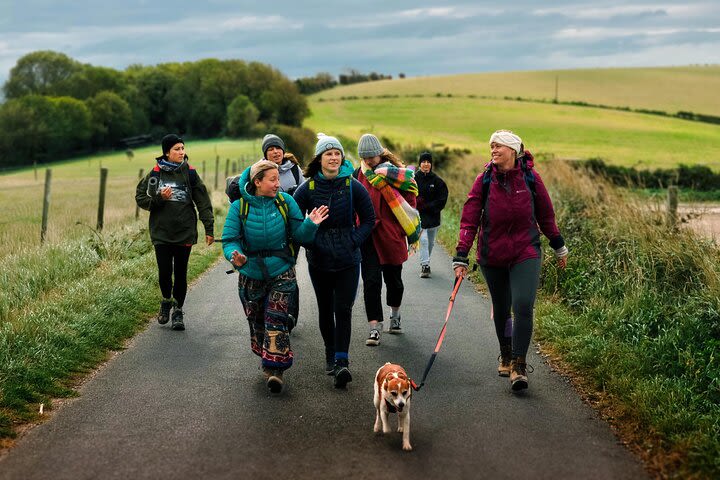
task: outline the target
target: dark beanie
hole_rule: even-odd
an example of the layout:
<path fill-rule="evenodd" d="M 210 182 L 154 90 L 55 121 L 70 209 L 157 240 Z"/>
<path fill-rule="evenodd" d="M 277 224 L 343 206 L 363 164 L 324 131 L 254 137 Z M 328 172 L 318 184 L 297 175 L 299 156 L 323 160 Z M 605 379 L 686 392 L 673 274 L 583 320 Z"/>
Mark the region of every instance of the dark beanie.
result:
<path fill-rule="evenodd" d="M 169 134 L 162 138 L 162 153 L 167 154 L 174 145 L 178 143 L 183 143 L 184 145 L 184 140 L 176 134 Z"/>
<path fill-rule="evenodd" d="M 285 145 L 283 141 L 279 136 L 272 134 L 268 134 L 263 137 L 262 147 L 263 157 L 266 158 L 266 153 L 268 149 L 272 146 L 278 147 L 285 152 Z"/>
<path fill-rule="evenodd" d="M 418 164 L 419 163 L 421 163 L 425 161 L 430 163 L 432 164 L 433 163 L 432 154 L 427 151 L 423 151 L 419 156 Z"/>

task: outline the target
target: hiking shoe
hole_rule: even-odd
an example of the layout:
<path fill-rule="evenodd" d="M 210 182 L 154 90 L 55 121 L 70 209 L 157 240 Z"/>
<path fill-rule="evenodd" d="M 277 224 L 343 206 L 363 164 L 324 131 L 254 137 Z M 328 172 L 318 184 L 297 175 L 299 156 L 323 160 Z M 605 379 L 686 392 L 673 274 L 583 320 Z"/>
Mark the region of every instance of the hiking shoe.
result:
<path fill-rule="evenodd" d="M 334 384 L 335 388 L 345 388 L 347 383 L 352 381 L 352 377 L 348 367 L 348 361 L 345 359 L 338 359 L 335 364 L 334 377 Z"/>
<path fill-rule="evenodd" d="M 498 366 L 498 375 L 502 377 L 509 377 L 511 372 L 511 364 L 512 358 L 511 345 L 501 345 L 501 352 L 498 358 L 499 363 Z"/>
<path fill-rule="evenodd" d="M 185 330 L 184 320 L 183 316 L 184 316 L 183 310 L 179 307 L 176 306 L 173 310 L 172 314 L 172 318 L 171 329 L 179 331 Z"/>
<path fill-rule="evenodd" d="M 528 388 L 528 366 L 525 361 L 525 357 L 517 357 L 512 359 L 510 376 L 511 388 L 514 391 L 520 391 Z M 533 369 L 531 365 L 529 372 L 532 373 Z"/>
<path fill-rule="evenodd" d="M 401 322 L 401 318 L 398 314 L 398 317 L 390 317 L 390 322 L 389 333 L 394 334 L 402 333 Z"/>
<path fill-rule="evenodd" d="M 422 265 L 421 268 L 420 278 L 429 278 L 431 277 L 431 273 L 430 266 L 428 265 Z"/>
<path fill-rule="evenodd" d="M 163 325 L 167 323 L 170 319 L 170 315 L 173 304 L 173 300 L 162 300 L 161 303 L 160 310 L 158 314 L 157 320 L 159 324 Z"/>
<path fill-rule="evenodd" d="M 270 370 L 269 374 L 267 378 L 266 384 L 270 392 L 276 394 L 281 392 L 283 385 L 283 371 L 278 369 L 273 369 L 275 370 Z"/>
<path fill-rule="evenodd" d="M 380 342 L 380 331 L 378 328 L 374 328 L 370 330 L 370 331 L 368 339 L 366 341 L 366 345 L 369 346 L 378 346 Z"/>

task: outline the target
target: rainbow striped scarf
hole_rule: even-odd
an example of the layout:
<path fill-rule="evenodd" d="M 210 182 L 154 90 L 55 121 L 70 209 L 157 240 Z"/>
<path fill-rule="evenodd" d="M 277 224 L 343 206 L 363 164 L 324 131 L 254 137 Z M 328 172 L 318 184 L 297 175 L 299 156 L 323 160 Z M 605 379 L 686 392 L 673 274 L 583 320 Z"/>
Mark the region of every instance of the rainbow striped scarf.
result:
<path fill-rule="evenodd" d="M 365 162 L 361 162 L 362 171 L 369 182 L 374 188 L 378 189 L 389 206 L 408 238 L 409 251 L 416 251 L 421 231 L 419 212 L 409 204 L 397 190 L 410 192 L 417 195 L 418 189 L 413 170 L 405 168 L 399 168 L 388 162 L 381 163 L 374 170 L 368 167 Z"/>

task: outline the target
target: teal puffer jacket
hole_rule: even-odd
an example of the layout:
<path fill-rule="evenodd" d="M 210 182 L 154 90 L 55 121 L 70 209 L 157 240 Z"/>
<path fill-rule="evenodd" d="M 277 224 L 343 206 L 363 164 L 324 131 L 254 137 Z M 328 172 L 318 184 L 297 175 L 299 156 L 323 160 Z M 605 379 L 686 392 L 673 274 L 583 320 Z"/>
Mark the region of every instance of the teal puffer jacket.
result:
<path fill-rule="evenodd" d="M 270 278 L 275 277 L 285 272 L 295 264 L 294 260 L 284 255 L 267 257 L 248 255 L 248 252 L 267 251 L 275 250 L 279 251 L 286 250 L 288 243 L 286 224 L 274 198 L 250 195 L 246 189 L 250 170 L 248 167 L 241 175 L 239 181 L 241 195 L 249 205 L 247 217 L 244 223 L 240 221 L 240 200 L 233 201 L 226 218 L 222 235 L 224 256 L 229 262 L 232 258 L 232 252 L 236 250 L 241 253 L 248 256 L 248 261 L 241 267 L 236 269 L 243 275 L 258 280 L 266 279 L 262 271 L 266 269 Z M 312 243 L 318 228 L 309 218 L 305 218 L 293 198 L 285 192 L 279 192 L 288 204 L 288 220 L 292 238 L 297 243 Z"/>

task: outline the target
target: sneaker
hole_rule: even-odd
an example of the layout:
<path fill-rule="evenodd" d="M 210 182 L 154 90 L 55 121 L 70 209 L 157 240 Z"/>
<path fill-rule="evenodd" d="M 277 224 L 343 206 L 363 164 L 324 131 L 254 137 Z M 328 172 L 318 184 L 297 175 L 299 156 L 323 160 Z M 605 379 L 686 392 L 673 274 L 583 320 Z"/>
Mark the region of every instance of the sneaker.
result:
<path fill-rule="evenodd" d="M 277 394 L 281 392 L 283 385 L 283 371 L 278 369 L 267 369 L 269 370 L 266 382 L 266 384 L 271 393 Z"/>
<path fill-rule="evenodd" d="M 525 361 L 525 357 L 517 357 L 512 359 L 510 376 L 511 388 L 514 391 L 520 391 L 528 388 L 528 367 L 530 368 L 529 372 L 532 373 L 533 369 L 532 366 L 528 366 Z"/>
<path fill-rule="evenodd" d="M 157 319 L 158 323 L 162 325 L 166 324 L 170 319 L 170 315 L 173 304 L 173 300 L 162 300 L 159 313 Z"/>
<path fill-rule="evenodd" d="M 397 317 L 390 317 L 390 322 L 389 333 L 393 334 L 397 334 L 402 333 L 401 322 L 401 317 L 399 316 Z"/>
<path fill-rule="evenodd" d="M 184 314 L 181 308 L 176 306 L 173 310 L 172 314 L 172 318 L 171 329 L 179 331 L 185 330 L 184 320 L 183 318 Z"/>
<path fill-rule="evenodd" d="M 380 342 L 380 331 L 378 328 L 374 328 L 370 330 L 370 331 L 368 339 L 366 341 L 366 345 L 369 346 L 378 346 Z"/>
<path fill-rule="evenodd" d="M 328 375 L 333 375 L 335 370 L 335 360 L 334 356 L 335 354 L 333 350 L 326 349 L 325 354 L 326 359 L 325 372 Z"/>
<path fill-rule="evenodd" d="M 511 372 L 511 368 L 512 352 L 511 345 L 501 345 L 501 352 L 498 358 L 499 363 L 498 368 L 498 375 L 502 377 L 509 377 Z"/>
<path fill-rule="evenodd" d="M 431 277 L 431 273 L 430 266 L 428 265 L 422 265 L 421 268 L 420 278 L 429 278 Z"/>
<path fill-rule="evenodd" d="M 335 364 L 334 377 L 334 384 L 335 388 L 345 388 L 347 383 L 352 381 L 352 377 L 348 367 L 348 359 L 338 359 Z"/>

